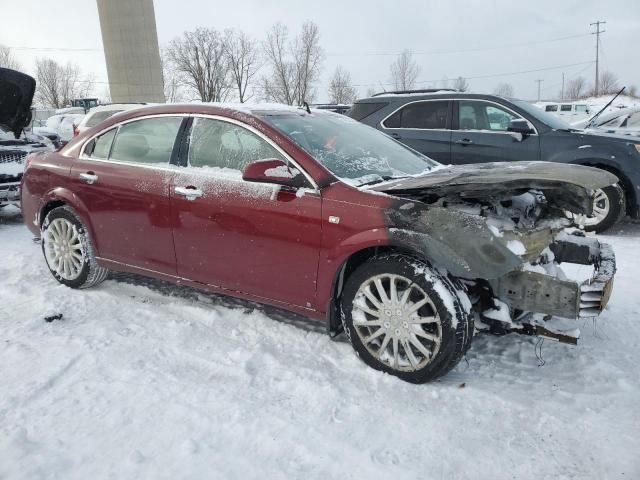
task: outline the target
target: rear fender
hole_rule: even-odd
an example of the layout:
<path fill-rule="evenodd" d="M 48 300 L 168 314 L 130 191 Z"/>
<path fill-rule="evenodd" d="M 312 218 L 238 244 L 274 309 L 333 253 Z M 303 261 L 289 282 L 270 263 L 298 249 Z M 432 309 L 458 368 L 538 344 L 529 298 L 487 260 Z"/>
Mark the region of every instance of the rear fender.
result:
<path fill-rule="evenodd" d="M 78 216 L 83 225 L 86 227 L 91 238 L 94 239 L 94 247 L 97 253 L 97 243 L 95 240 L 95 231 L 91 222 L 89 212 L 83 201 L 76 195 L 68 189 L 61 187 L 57 187 L 47 192 L 43 198 L 42 205 L 38 213 L 37 221 L 40 227 L 44 221 L 45 213 L 48 209 L 46 208 L 52 203 L 61 202 L 73 209 Z"/>

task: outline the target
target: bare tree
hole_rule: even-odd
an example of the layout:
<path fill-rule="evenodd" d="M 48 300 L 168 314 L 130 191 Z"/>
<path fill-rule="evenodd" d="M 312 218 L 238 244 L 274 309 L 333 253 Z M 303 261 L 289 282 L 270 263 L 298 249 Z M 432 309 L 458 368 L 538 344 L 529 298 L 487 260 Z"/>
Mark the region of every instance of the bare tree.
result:
<path fill-rule="evenodd" d="M 390 69 L 392 82 L 396 90 L 410 90 L 414 88 L 418 76 L 420 72 L 420 68 L 413 59 L 410 50 L 404 50 L 391 65 Z"/>
<path fill-rule="evenodd" d="M 346 104 L 351 103 L 357 98 L 357 91 L 351 84 L 351 78 L 350 73 L 341 66 L 338 66 L 335 71 L 331 80 L 328 92 L 330 101 L 331 103 L 340 104 Z"/>
<path fill-rule="evenodd" d="M 319 78 L 323 53 L 319 45 L 319 31 L 317 25 L 312 22 L 307 22 L 303 25 L 302 32 L 292 42 L 288 42 L 288 29 L 280 23 L 274 25 L 268 34 L 264 45 L 265 59 L 271 70 L 270 75 L 262 79 L 263 93 L 266 99 L 292 105 L 312 101 L 315 96 L 314 86 Z"/>
<path fill-rule="evenodd" d="M 494 90 L 494 95 L 496 95 L 506 97 L 513 97 L 514 95 L 514 89 L 512 85 L 508 83 L 500 83 Z"/>
<path fill-rule="evenodd" d="M 171 41 L 167 49 L 167 57 L 175 69 L 176 73 L 180 75 L 180 82 L 195 92 L 203 102 L 225 101 L 230 91 L 230 70 L 225 54 L 224 43 L 221 36 L 215 29 L 207 28 L 198 28 L 193 31 L 185 31 L 182 36 Z"/>
<path fill-rule="evenodd" d="M 599 86 L 598 90 L 601 95 L 605 94 L 609 94 L 616 93 L 620 88 L 618 84 L 618 80 L 617 76 L 610 71 L 604 71 L 599 77 Z"/>
<path fill-rule="evenodd" d="M 89 95 L 93 88 L 93 78 L 90 76 L 85 78 L 81 78 L 81 71 L 79 66 L 70 62 L 65 65 L 60 64 L 51 59 L 46 58 L 36 60 L 36 72 L 37 82 L 36 97 L 39 103 L 45 106 L 53 108 L 60 108 L 71 104 L 71 99 L 85 97 Z"/>
<path fill-rule="evenodd" d="M 243 103 L 251 97 L 248 94 L 248 89 L 252 81 L 260 66 L 260 59 L 259 44 L 243 32 L 230 29 L 225 32 L 225 36 L 224 43 L 225 53 L 231 73 L 231 77 L 237 91 L 239 101 Z"/>
<path fill-rule="evenodd" d="M 179 75 L 170 59 L 166 48 L 160 51 L 163 80 L 163 86 L 165 98 L 167 103 L 175 103 L 183 100 L 182 91 L 182 83 Z"/>
<path fill-rule="evenodd" d="M 467 80 L 463 77 L 459 76 L 453 82 L 453 88 L 458 91 L 461 92 L 466 92 L 469 88 Z"/>
<path fill-rule="evenodd" d="M 0 67 L 7 68 L 15 70 L 20 70 L 21 66 L 20 64 L 13 54 L 12 50 L 8 47 L 0 44 Z"/>
<path fill-rule="evenodd" d="M 566 99 L 575 100 L 579 99 L 583 97 L 585 93 L 586 82 L 583 77 L 580 76 L 573 79 L 568 82 L 565 91 L 565 95 L 564 95 Z"/>

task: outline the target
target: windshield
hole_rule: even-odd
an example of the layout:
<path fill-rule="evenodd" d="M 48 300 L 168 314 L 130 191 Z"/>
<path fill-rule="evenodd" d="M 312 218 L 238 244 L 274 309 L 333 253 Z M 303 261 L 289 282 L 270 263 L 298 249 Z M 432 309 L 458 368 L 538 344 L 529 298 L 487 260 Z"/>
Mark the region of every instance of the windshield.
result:
<path fill-rule="evenodd" d="M 420 174 L 440 164 L 402 145 L 379 131 L 339 114 L 280 114 L 264 114 L 262 118 L 290 138 L 335 175 L 348 183 L 355 185 L 374 183 L 388 179 Z"/>
<path fill-rule="evenodd" d="M 572 127 L 554 114 L 546 112 L 532 104 L 521 100 L 511 100 L 512 103 L 524 110 L 535 118 L 549 127 L 556 130 L 571 130 Z"/>

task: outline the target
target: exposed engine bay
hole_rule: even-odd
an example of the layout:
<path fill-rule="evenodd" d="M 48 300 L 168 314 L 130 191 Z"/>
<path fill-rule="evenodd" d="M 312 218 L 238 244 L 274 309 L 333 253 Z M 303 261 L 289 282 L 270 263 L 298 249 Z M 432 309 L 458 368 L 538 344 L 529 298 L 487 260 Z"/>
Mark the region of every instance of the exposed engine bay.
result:
<path fill-rule="evenodd" d="M 572 319 L 598 316 L 608 302 L 615 270 L 615 257 L 610 247 L 585 234 L 567 213 L 591 214 L 593 189 L 601 187 L 594 185 L 582 186 L 575 183 L 562 183 L 559 179 L 529 180 L 529 185 L 521 178 L 514 182 L 470 184 L 466 182 L 417 188 L 383 190 L 399 198 L 400 207 L 389 214 L 391 223 L 400 227 L 390 229 L 398 244 L 420 249 L 439 268 L 458 280 L 472 300 L 477 318 L 476 329 L 498 334 L 513 332 L 550 337 L 568 343 L 575 343 L 579 334 L 574 322 L 567 324 L 557 319 Z M 591 277 L 581 280 L 569 279 L 563 271 L 562 264 L 582 265 L 591 268 Z M 615 177 L 609 178 L 604 173 L 602 184 L 615 181 Z"/>

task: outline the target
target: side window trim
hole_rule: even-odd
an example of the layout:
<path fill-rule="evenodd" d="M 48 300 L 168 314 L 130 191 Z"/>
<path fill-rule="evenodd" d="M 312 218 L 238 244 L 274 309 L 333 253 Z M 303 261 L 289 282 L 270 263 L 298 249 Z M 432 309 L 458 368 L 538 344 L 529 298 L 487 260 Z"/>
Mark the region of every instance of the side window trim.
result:
<path fill-rule="evenodd" d="M 188 167 L 188 153 L 191 146 L 189 140 L 191 129 L 196 118 L 213 119 L 237 126 L 246 130 L 254 134 L 273 148 L 282 155 L 288 164 L 298 169 L 304 175 L 312 189 L 318 192 L 320 190 L 317 183 L 293 158 L 271 139 L 258 130 L 249 125 L 237 120 L 217 115 L 195 114 L 190 117 L 189 127 L 184 136 L 185 140 L 184 145 L 184 149 L 180 153 L 180 166 Z"/>
<path fill-rule="evenodd" d="M 473 101 L 478 102 L 483 102 L 492 104 L 511 113 L 515 116 L 526 121 L 530 124 L 534 131 L 530 136 L 537 136 L 538 134 L 537 129 L 534 124 L 521 114 L 502 104 L 491 100 L 474 98 L 472 99 L 461 98 L 455 100 L 454 113 L 455 111 L 456 121 L 452 128 L 454 131 L 461 132 L 467 131 L 468 132 L 479 132 L 491 134 L 511 134 L 512 132 L 505 131 L 475 130 L 460 130 L 459 125 L 459 103 L 462 101 L 469 102 Z"/>
<path fill-rule="evenodd" d="M 403 104 L 394 110 L 379 122 L 380 126 L 383 130 L 404 130 L 427 131 L 448 131 L 452 130 L 452 109 L 453 99 L 449 98 L 434 98 L 432 99 L 425 99 L 408 102 Z M 433 102 L 436 101 L 441 102 L 445 101 L 448 102 L 448 114 L 446 128 L 437 128 L 433 129 L 400 127 L 387 127 L 384 123 L 395 114 L 412 104 L 429 102 Z"/>

